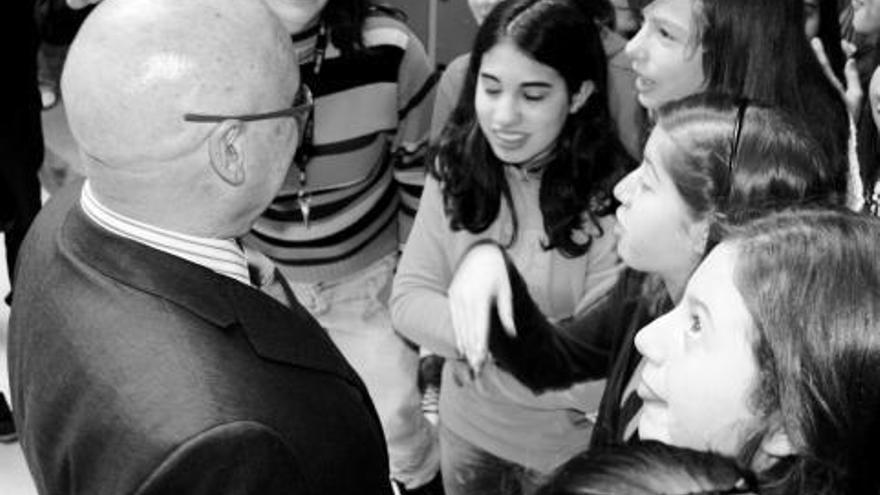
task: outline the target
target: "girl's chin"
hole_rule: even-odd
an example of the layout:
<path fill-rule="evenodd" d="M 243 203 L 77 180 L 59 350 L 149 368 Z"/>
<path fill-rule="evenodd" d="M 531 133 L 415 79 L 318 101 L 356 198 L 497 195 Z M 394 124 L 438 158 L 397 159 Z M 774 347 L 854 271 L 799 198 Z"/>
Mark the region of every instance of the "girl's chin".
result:
<path fill-rule="evenodd" d="M 672 439 L 670 434 L 666 416 L 659 409 L 643 406 L 642 416 L 639 419 L 638 430 L 640 440 L 653 440 L 672 445 Z"/>

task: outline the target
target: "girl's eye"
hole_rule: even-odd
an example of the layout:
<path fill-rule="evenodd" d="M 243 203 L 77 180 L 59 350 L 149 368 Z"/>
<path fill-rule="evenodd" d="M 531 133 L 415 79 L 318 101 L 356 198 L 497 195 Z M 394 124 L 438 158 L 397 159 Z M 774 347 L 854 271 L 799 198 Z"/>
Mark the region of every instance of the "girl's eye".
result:
<path fill-rule="evenodd" d="M 501 93 L 501 89 L 496 87 L 488 87 L 484 86 L 483 91 L 488 95 L 498 95 Z"/>
<path fill-rule="evenodd" d="M 675 38 L 672 33 L 668 30 L 664 28 L 660 27 L 658 31 L 662 38 L 669 40 L 675 40 Z"/>
<path fill-rule="evenodd" d="M 547 97 L 545 92 L 536 93 L 538 92 L 524 92 L 523 95 L 526 101 L 534 102 L 541 101 Z"/>

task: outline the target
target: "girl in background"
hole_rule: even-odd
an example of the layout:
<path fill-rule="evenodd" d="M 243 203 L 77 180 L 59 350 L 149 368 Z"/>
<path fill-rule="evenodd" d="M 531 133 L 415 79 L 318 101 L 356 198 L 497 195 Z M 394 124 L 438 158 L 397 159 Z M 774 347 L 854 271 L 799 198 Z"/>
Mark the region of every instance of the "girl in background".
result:
<path fill-rule="evenodd" d="M 611 185 L 629 168 L 629 159 L 613 132 L 606 95 L 606 63 L 597 26 L 570 0 L 509 0 L 498 5 L 485 20 L 477 35 L 460 99 L 443 132 L 410 239 L 406 247 L 394 283 L 391 312 L 396 329 L 416 343 L 446 357 L 440 401 L 441 466 L 446 494 L 532 493 L 553 469 L 587 445 L 591 429 L 583 414 L 584 387 L 538 396 L 498 368 L 487 369 L 478 379 L 470 380 L 466 363 L 458 360 L 446 292 L 461 255 L 476 239 L 492 239 L 507 246 L 515 263 L 521 268 L 543 311 L 555 319 L 568 317 L 600 297 L 615 283 L 621 267 L 614 251 Z"/>
<path fill-rule="evenodd" d="M 850 170 L 848 155 L 849 126 L 846 107 L 834 85 L 829 81 L 804 34 L 805 25 L 803 0 L 654 0 L 643 9 L 644 23 L 626 47 L 637 76 L 636 85 L 639 101 L 650 110 L 670 101 L 702 91 L 719 92 L 783 108 L 808 128 L 828 158 L 829 173 L 835 178 L 835 189 L 856 208 L 862 202 L 858 185 L 847 179 L 851 174 L 857 177 L 857 169 Z"/>
<path fill-rule="evenodd" d="M 364 381 L 380 416 L 389 450 L 390 471 L 399 493 L 440 494 L 439 451 L 435 429 L 422 414 L 417 383 L 419 352 L 392 329 L 387 299 L 400 248 L 406 241 L 423 182 L 434 81 L 430 64 L 420 41 L 403 23 L 401 13 L 366 0 L 265 0 L 290 34 L 298 57 L 302 83 L 314 93 L 314 108 L 304 127 L 303 137 L 280 193 L 261 216 L 244 242 L 272 259 L 289 282 L 300 303 L 315 317 Z"/>
<path fill-rule="evenodd" d="M 599 24 L 600 34 L 607 60 L 607 89 L 610 113 L 617 130 L 618 137 L 630 155 L 637 160 L 640 158 L 643 145 L 641 137 L 645 122 L 644 112 L 638 104 L 633 90 L 635 78 L 630 68 L 631 61 L 624 50 L 626 38 L 606 25 L 614 24 L 616 9 L 608 0 L 577 0 L 577 5 L 584 10 L 584 14 Z M 438 138 L 462 92 L 462 88 L 470 58 L 470 53 L 458 56 L 447 66 L 437 85 L 437 93 L 432 117 L 431 132 L 432 140 Z M 481 24 L 491 10 L 501 0 L 468 0 L 477 25 Z"/>

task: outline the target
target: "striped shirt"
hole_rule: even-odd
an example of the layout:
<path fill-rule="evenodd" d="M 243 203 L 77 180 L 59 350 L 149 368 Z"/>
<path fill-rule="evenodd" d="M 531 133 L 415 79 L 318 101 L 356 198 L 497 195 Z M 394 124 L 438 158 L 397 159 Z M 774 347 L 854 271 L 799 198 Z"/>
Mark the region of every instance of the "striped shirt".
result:
<path fill-rule="evenodd" d="M 113 211 L 99 202 L 91 190 L 89 182 L 87 180 L 82 189 L 80 201 L 81 206 L 86 215 L 99 226 L 121 237 L 126 238 L 202 266 L 220 274 L 250 285 L 250 280 L 247 263 L 244 253 L 236 241 L 229 239 L 216 239 L 193 236 L 164 229 L 138 221 Z"/>
<path fill-rule="evenodd" d="M 434 90 L 434 77 L 422 44 L 402 23 L 388 17 L 374 16 L 367 20 L 364 31 L 364 49 L 343 55 L 332 43 L 328 42 L 319 74 L 315 74 L 314 54 L 319 29 L 312 29 L 293 38 L 295 48 L 300 55 L 302 80 L 313 92 L 315 104 L 312 157 L 306 165 L 307 184 L 301 188 L 298 167 L 293 165 L 278 196 L 257 222 L 244 242 L 273 258 L 288 279 L 306 283 L 334 280 L 362 269 L 400 248 L 408 234 L 424 181 L 424 162 Z M 302 189 L 308 199 L 307 223 L 300 198 Z"/>

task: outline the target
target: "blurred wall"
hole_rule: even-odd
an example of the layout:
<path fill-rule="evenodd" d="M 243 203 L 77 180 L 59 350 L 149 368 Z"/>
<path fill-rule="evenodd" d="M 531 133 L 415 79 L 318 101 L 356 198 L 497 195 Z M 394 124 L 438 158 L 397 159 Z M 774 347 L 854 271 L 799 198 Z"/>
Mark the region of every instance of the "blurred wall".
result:
<path fill-rule="evenodd" d="M 445 65 L 458 55 L 469 51 L 476 31 L 476 24 L 472 16 L 466 0 L 381 0 L 379 1 L 393 5 L 407 13 L 409 25 L 421 39 L 429 53 L 434 55 L 436 64 Z M 434 46 L 430 46 L 431 18 L 431 2 L 436 3 L 436 22 L 435 26 L 436 40 Z"/>

